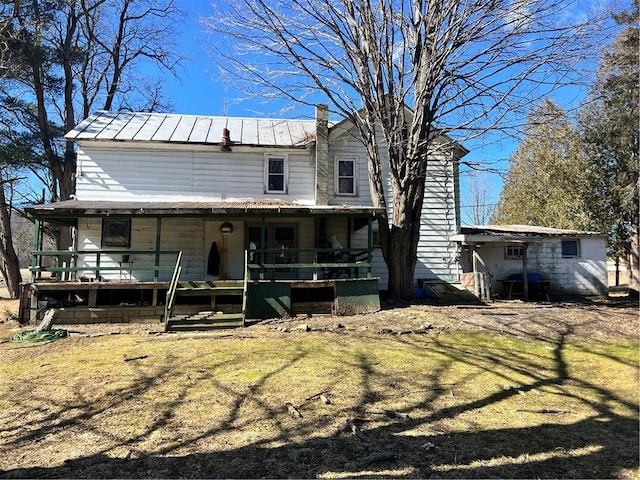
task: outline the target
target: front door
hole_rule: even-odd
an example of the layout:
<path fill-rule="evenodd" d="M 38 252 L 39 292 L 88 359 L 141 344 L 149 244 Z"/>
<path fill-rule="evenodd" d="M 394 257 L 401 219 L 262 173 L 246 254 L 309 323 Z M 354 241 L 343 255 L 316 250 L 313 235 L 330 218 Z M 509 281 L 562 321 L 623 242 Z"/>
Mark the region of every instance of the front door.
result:
<path fill-rule="evenodd" d="M 270 223 L 266 223 L 263 237 L 260 225 L 253 224 L 248 226 L 246 235 L 247 243 L 246 247 L 249 252 L 249 263 L 262 263 L 262 255 L 251 250 L 264 248 L 274 250 L 264 255 L 264 263 L 284 265 L 289 264 L 296 263 L 298 256 L 292 249 L 296 249 L 298 244 L 298 224 Z M 283 266 L 279 268 L 265 270 L 265 279 L 295 279 L 299 278 L 299 270 Z M 251 278 L 257 278 L 258 273 L 254 273 Z M 264 244 L 260 241 L 264 238 Z"/>

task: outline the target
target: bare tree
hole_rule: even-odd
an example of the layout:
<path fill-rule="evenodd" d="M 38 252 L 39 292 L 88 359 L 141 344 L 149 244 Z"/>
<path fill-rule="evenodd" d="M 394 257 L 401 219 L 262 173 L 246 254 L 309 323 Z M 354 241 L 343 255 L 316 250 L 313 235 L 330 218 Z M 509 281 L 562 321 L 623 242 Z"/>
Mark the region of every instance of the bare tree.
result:
<path fill-rule="evenodd" d="M 116 109 L 133 105 L 141 109 L 161 109 L 167 106 L 162 99 L 160 81 L 150 84 L 144 81 L 144 76 L 134 70 L 148 64 L 174 74 L 179 58 L 174 47 L 174 30 L 180 15 L 176 0 L 70 0 L 62 2 L 31 1 L 22 3 L 11 25 L 16 37 L 10 44 L 13 62 L 11 70 L 2 85 L 2 95 L 5 105 L 11 105 L 14 116 L 24 129 L 38 134 L 43 161 L 34 163 L 34 170 L 46 169 L 49 174 L 49 197 L 51 201 L 70 199 L 75 191 L 76 155 L 73 142 L 64 142 L 63 134 L 96 109 Z M 68 235 L 60 239 L 60 247 L 69 245 Z"/>
<path fill-rule="evenodd" d="M 380 224 L 382 252 L 388 267 L 390 294 L 410 298 L 415 268 L 427 159 L 452 149 L 441 134 L 452 134 L 463 141 L 497 128 L 514 134 L 525 117 L 531 101 L 562 85 L 579 81 L 581 64 L 592 51 L 583 47 L 598 24 L 593 18 L 579 17 L 569 10 L 573 3 L 557 0 L 281 0 L 232 0 L 217 3 L 217 10 L 206 25 L 221 38 L 214 55 L 222 71 L 234 73 L 236 86 L 244 79 L 248 90 L 309 105 L 327 97 L 335 113 L 351 119 L 368 154 L 370 188 L 374 205 L 388 212 Z M 385 161 L 390 172 L 389 190 L 382 175 Z"/>
<path fill-rule="evenodd" d="M 62 135 L 96 109 L 135 109 L 154 110 L 166 108 L 160 81 L 151 81 L 137 70 L 147 66 L 174 73 L 180 58 L 174 47 L 174 31 L 181 16 L 176 0 L 68 0 L 56 2 L 37 0 L 0 0 L 0 37 L 0 151 L 3 174 L 7 173 L 5 166 L 14 161 L 18 152 L 21 164 L 18 168 L 27 168 L 48 187 L 50 201 L 71 199 L 75 191 L 76 154 L 73 142 L 66 142 Z M 5 194 L 11 178 L 2 175 L 2 195 L 0 199 L 0 268 L 13 294 L 17 295 L 19 264 L 12 244 L 11 209 L 15 207 Z M 60 250 L 71 244 L 70 229 L 62 228 L 57 233 L 57 245 Z"/>
<path fill-rule="evenodd" d="M 467 175 L 466 185 L 467 189 L 461 192 L 461 201 L 463 204 L 462 208 L 466 209 L 469 213 L 462 213 L 463 221 L 465 216 L 470 219 L 471 223 L 475 225 L 484 225 L 490 222 L 496 207 L 496 201 L 491 195 L 491 186 L 487 172 L 482 170 L 474 169 L 470 169 L 464 173 Z"/>

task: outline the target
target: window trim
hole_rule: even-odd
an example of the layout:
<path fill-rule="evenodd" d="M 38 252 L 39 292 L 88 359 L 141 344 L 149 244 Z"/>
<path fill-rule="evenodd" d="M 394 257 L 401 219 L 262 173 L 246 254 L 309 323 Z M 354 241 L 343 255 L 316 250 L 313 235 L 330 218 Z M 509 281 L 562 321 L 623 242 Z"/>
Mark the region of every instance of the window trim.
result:
<path fill-rule="evenodd" d="M 265 193 L 272 194 L 288 194 L 289 161 L 288 154 L 274 154 L 270 153 L 264 155 L 264 187 Z M 283 190 L 274 190 L 270 189 L 269 184 L 269 178 L 270 174 L 269 169 L 271 159 L 276 160 L 283 160 Z"/>
<path fill-rule="evenodd" d="M 581 256 L 581 248 L 580 239 L 562 239 L 561 242 L 561 252 L 562 258 L 580 258 Z M 575 243 L 576 247 L 575 249 L 576 253 L 577 254 L 566 254 L 565 251 L 565 242 L 571 242 Z"/>
<path fill-rule="evenodd" d="M 334 162 L 334 187 L 336 196 L 346 196 L 353 197 L 358 196 L 358 161 L 357 157 L 347 157 L 341 156 L 339 157 L 335 157 Z M 343 178 L 353 178 L 353 192 L 346 193 L 344 192 L 340 192 L 340 184 L 339 165 L 341 161 L 349 161 L 353 163 L 353 177 L 348 177 L 344 176 Z"/>
<path fill-rule="evenodd" d="M 131 217 L 107 217 L 102 218 L 101 227 L 101 248 L 108 247 L 119 247 L 130 248 L 131 244 L 132 221 Z M 121 235 L 108 235 L 107 230 L 109 230 L 107 224 L 112 222 L 116 225 L 118 221 L 123 223 L 120 225 Z"/>
<path fill-rule="evenodd" d="M 520 245 L 505 245 L 504 250 L 505 259 L 508 260 L 522 260 L 524 255 L 524 246 Z M 510 255 L 509 250 L 510 249 L 519 249 L 520 253 L 519 255 L 516 255 L 512 253 Z"/>

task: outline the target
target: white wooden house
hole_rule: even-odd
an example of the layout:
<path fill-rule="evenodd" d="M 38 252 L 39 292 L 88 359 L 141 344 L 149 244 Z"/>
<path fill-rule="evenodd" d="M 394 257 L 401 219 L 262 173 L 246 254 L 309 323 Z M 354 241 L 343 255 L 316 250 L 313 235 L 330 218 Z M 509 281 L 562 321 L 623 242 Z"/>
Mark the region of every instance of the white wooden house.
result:
<path fill-rule="evenodd" d="M 387 271 L 376 243 L 377 217 L 381 212 L 371 205 L 366 154 L 349 120 L 329 126 L 326 107 L 318 106 L 315 121 L 193 116 L 172 114 L 99 112 L 82 122 L 65 137 L 77 142 L 76 199 L 31 207 L 26 211 L 37 221 L 73 226 L 75 242 L 70 252 L 44 252 L 38 244 L 32 265 L 33 280 L 25 286 L 21 316 L 33 319 L 44 306 L 60 308 L 58 319 L 106 321 L 155 320 L 174 317 L 192 324 L 205 321 L 243 322 L 245 318 L 320 312 L 344 313 L 379 309 L 378 290 L 387 288 Z M 459 231 L 458 160 L 467 150 L 446 139 L 452 146 L 429 161 L 416 279 L 456 281 L 459 273 L 458 246 L 453 238 Z"/>

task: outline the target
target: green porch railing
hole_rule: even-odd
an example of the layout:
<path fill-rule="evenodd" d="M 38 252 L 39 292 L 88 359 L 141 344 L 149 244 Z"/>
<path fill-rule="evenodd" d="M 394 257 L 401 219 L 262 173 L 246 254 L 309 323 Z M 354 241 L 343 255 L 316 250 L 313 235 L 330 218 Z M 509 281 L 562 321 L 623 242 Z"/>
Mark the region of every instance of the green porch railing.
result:
<path fill-rule="evenodd" d="M 175 250 L 102 250 L 67 250 L 33 251 L 31 269 L 32 282 L 38 280 L 43 272 L 53 273 L 58 277 L 65 277 L 69 281 L 79 281 L 79 272 L 92 272 L 97 280 L 102 272 L 126 272 L 132 275 L 137 272 L 153 272 L 155 281 L 159 281 L 160 272 L 173 272 L 179 251 Z M 325 278 L 340 278 L 339 275 L 345 275 L 351 278 L 372 278 L 372 248 L 343 248 L 338 251 L 330 248 L 302 248 L 276 249 L 252 249 L 247 251 L 248 260 L 246 270 L 250 279 L 255 271 L 261 280 L 270 272 L 283 273 L 306 269 L 311 270 L 314 279 L 318 279 L 319 275 Z M 42 258 L 54 258 L 53 265 L 42 265 Z M 136 265 L 133 263 L 142 263 L 140 258 L 147 256 L 152 260 L 144 265 Z M 79 258 L 85 265 L 77 266 Z M 135 257 L 135 262 L 127 261 Z M 361 275 L 362 270 L 367 273 Z"/>
<path fill-rule="evenodd" d="M 32 262 L 30 267 L 32 283 L 40 278 L 43 272 L 53 273 L 57 276 L 67 276 L 66 280 L 73 281 L 79 281 L 78 272 L 92 272 L 98 280 L 101 272 L 117 271 L 121 272 L 125 271 L 132 275 L 136 272 L 153 272 L 155 282 L 159 281 L 160 272 L 169 272 L 173 271 L 176 259 L 180 251 L 176 250 L 102 250 L 62 250 L 32 251 Z M 43 258 L 54 258 L 54 265 L 48 266 L 42 265 Z M 136 262 L 142 263 L 140 259 L 147 256 L 152 260 L 145 265 L 135 265 Z M 166 260 L 166 263 L 161 261 L 163 256 L 171 256 L 170 260 Z M 86 265 L 78 266 L 77 264 L 80 257 Z M 100 264 L 105 260 L 109 265 Z M 135 262 L 131 260 L 135 258 Z"/>
<path fill-rule="evenodd" d="M 247 251 L 248 257 L 247 270 L 249 277 L 254 272 L 258 272 L 258 278 L 263 281 L 268 272 L 284 272 L 295 270 L 308 269 L 312 271 L 313 279 L 318 279 L 319 273 L 325 278 L 346 278 L 372 278 L 372 248 L 343 248 L 338 251 L 331 248 L 302 248 L 276 249 L 252 249 Z M 360 276 L 360 269 L 367 271 L 365 276 Z M 310 261 L 301 261 L 305 257 Z"/>

